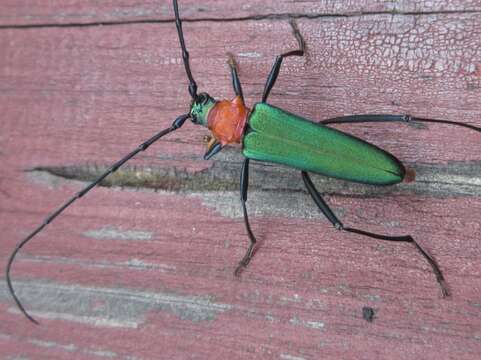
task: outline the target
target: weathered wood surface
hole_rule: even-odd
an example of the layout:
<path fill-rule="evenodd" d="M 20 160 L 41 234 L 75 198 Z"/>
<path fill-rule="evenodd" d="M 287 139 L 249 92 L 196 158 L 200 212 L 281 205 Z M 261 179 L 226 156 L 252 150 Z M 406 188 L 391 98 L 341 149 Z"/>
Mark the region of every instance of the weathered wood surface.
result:
<path fill-rule="evenodd" d="M 352 0 L 332 1 L 328 0 L 316 1 L 309 0 L 301 1 L 292 1 L 286 0 L 272 1 L 254 0 L 242 3 L 231 1 L 218 1 L 206 0 L 201 2 L 196 0 L 188 0 L 181 2 L 183 17 L 186 21 L 193 20 L 241 20 L 268 18 L 293 17 L 314 18 L 318 17 L 335 16 L 343 17 L 367 14 L 409 14 L 413 15 L 463 13 L 478 13 L 481 9 L 481 0 L 422 0 L 418 1 L 388 0 Z M 145 0 L 141 1 L 123 0 L 109 1 L 81 0 L 51 0 L 47 2 L 36 0 L 1 0 L 0 5 L 0 25 L 6 26 L 59 25 L 101 24 L 135 22 L 146 22 L 173 21 L 173 14 L 170 1 Z"/>
<path fill-rule="evenodd" d="M 453 297 L 443 300 L 429 266 L 409 245 L 380 242 L 334 231 L 318 212 L 303 189 L 298 172 L 267 164 L 253 164 L 248 206 L 253 227 L 262 244 L 250 266 L 238 280 L 231 275 L 247 244 L 237 191 L 241 159 L 237 149 L 229 149 L 208 162 L 202 160 L 205 130 L 189 125 L 154 145 L 104 186 L 80 201 L 23 250 L 13 270 L 14 285 L 27 308 L 42 322 L 38 328 L 20 316 L 2 283 L 0 290 L 0 358 L 71 358 L 178 359 L 272 358 L 289 359 L 347 358 L 386 359 L 476 359 L 481 351 L 481 143 L 479 134 L 446 126 L 362 125 L 342 127 L 391 151 L 418 172 L 418 182 L 387 188 L 361 186 L 315 177 L 317 183 L 344 223 L 387 234 L 412 234 L 434 254 L 446 275 Z M 0 156 L 3 164 L 0 179 L 0 252 L 2 269 L 13 245 L 34 228 L 47 214 L 101 170 L 187 110 L 189 98 L 169 2 L 141 1 L 90 2 L 82 1 L 9 1 L 0 2 Z M 181 9 L 191 21 L 183 26 L 199 87 L 217 97 L 232 96 L 225 53 L 237 54 L 244 91 L 250 104 L 259 99 L 267 73 L 276 54 L 296 45 L 286 19 L 294 14 L 309 47 L 306 59 L 287 59 L 270 102 L 315 120 L 352 113 L 407 113 L 481 124 L 481 5 L 479 1 L 438 1 L 402 2 L 367 1 L 357 2 L 268 2 L 181 2 Z M 362 306 L 371 306 L 377 312 L 372 324 L 362 319 Z M 93 26 L 111 22 L 113 26 Z"/>

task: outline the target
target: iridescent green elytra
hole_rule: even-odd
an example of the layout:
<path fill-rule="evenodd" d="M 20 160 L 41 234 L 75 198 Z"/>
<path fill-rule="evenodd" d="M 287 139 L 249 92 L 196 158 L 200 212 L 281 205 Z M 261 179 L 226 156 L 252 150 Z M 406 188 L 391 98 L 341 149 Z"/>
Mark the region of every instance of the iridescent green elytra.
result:
<path fill-rule="evenodd" d="M 379 185 L 388 185 L 401 182 L 405 174 L 405 170 L 402 164 L 392 155 L 373 145 L 353 136 L 323 125 L 315 123 L 281 109 L 265 103 L 257 103 L 252 111 L 248 122 L 249 126 L 243 140 L 243 154 L 248 158 L 256 160 L 282 164 L 303 170 L 350 181 L 355 182 Z"/>

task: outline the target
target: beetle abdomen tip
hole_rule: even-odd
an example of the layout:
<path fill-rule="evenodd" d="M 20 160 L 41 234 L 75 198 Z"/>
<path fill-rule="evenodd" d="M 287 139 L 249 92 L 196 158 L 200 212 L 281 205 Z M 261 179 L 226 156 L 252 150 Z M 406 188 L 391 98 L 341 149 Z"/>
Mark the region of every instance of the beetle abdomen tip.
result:
<path fill-rule="evenodd" d="M 405 174 L 403 181 L 403 182 L 408 183 L 414 182 L 416 177 L 416 173 L 414 169 L 410 168 L 407 168 Z"/>

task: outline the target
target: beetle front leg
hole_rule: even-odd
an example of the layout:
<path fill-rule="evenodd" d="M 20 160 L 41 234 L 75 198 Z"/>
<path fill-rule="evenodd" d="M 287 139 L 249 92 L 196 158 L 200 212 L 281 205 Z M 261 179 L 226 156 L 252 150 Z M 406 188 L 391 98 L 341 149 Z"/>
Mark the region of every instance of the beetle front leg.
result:
<path fill-rule="evenodd" d="M 204 155 L 204 157 L 203 155 L 204 160 L 208 160 L 211 158 L 223 149 L 223 146 L 217 139 L 213 138 L 212 139 L 208 145 L 208 149 Z"/>
<path fill-rule="evenodd" d="M 240 262 L 234 273 L 235 276 L 239 276 L 240 272 L 248 265 L 254 254 L 257 242 L 255 237 L 251 229 L 248 217 L 246 206 L 248 186 L 248 182 L 249 174 L 248 172 L 249 168 L 249 159 L 245 158 L 241 171 L 240 186 L 241 201 L 243 208 L 244 221 L 247 232 L 250 240 L 250 244 L 248 249 L 246 253 Z"/>
<path fill-rule="evenodd" d="M 243 104 L 244 103 L 245 104 L 242 88 L 238 74 L 237 70 L 238 66 L 233 54 L 229 53 L 228 54 L 228 63 L 231 70 L 231 75 L 232 83 L 235 95 L 241 98 Z"/>

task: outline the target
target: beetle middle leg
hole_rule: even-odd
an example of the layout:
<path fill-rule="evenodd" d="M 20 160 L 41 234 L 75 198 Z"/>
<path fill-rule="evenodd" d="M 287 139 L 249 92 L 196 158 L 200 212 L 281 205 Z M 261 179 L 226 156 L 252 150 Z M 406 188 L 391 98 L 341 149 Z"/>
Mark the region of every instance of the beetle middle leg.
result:
<path fill-rule="evenodd" d="M 251 229 L 248 217 L 246 206 L 248 186 L 249 172 L 249 159 L 245 158 L 241 171 L 240 186 L 241 203 L 242 203 L 244 219 L 245 226 L 250 240 L 250 244 L 248 249 L 234 272 L 235 276 L 238 276 L 242 270 L 244 268 L 248 265 L 254 254 L 255 247 L 257 242 L 255 237 Z"/>
<path fill-rule="evenodd" d="M 290 23 L 295 37 L 299 45 L 299 49 L 287 52 L 281 54 L 276 57 L 275 62 L 270 72 L 265 85 L 262 98 L 262 102 L 266 102 L 270 92 L 276 81 L 278 76 L 283 59 L 290 56 L 304 56 L 305 52 L 305 42 L 294 20 L 291 20 Z"/>
<path fill-rule="evenodd" d="M 321 211 L 333 225 L 337 229 L 381 240 L 403 242 L 413 243 L 416 248 L 430 264 L 438 282 L 444 298 L 450 295 L 444 278 L 437 262 L 419 243 L 415 241 L 413 237 L 409 235 L 403 236 L 389 236 L 377 234 L 354 228 L 345 227 L 329 207 L 313 184 L 307 172 L 303 171 L 301 173 L 305 185 L 309 193 L 318 207 Z"/>

